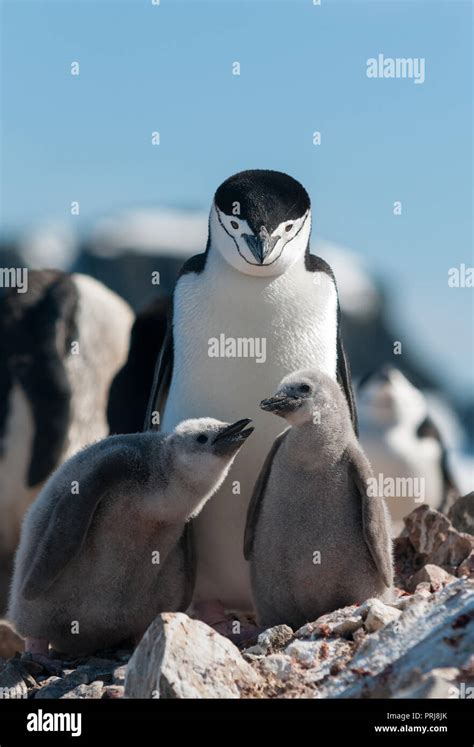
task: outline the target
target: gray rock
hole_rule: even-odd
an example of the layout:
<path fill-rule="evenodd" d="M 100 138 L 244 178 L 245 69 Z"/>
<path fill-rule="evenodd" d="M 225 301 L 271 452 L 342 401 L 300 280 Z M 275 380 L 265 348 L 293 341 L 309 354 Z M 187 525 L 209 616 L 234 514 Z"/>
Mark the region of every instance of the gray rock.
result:
<path fill-rule="evenodd" d="M 103 688 L 102 699 L 116 699 L 124 697 L 124 685 L 108 685 Z"/>
<path fill-rule="evenodd" d="M 439 668 L 433 670 L 427 674 L 421 674 L 419 670 L 414 670 L 412 683 L 399 691 L 394 697 L 397 698 L 415 698 L 424 699 L 453 698 L 456 688 L 455 679 L 459 676 L 460 672 L 457 668 Z"/>
<path fill-rule="evenodd" d="M 459 577 L 463 577 L 474 578 L 474 550 L 458 567 L 456 574 Z"/>
<path fill-rule="evenodd" d="M 73 691 L 80 685 L 91 683 L 91 672 L 85 669 L 79 669 L 64 677 L 50 677 L 34 695 L 35 699 L 52 698 L 63 698 L 68 692 Z"/>
<path fill-rule="evenodd" d="M 30 687 L 36 685 L 35 681 L 24 666 L 19 658 L 14 658 L 5 663 L 0 672 L 0 699 L 13 699 L 26 698 L 28 693 L 28 684 Z"/>
<path fill-rule="evenodd" d="M 126 669 L 126 665 L 122 665 L 115 668 L 113 672 L 113 685 L 123 686 L 125 685 Z"/>
<path fill-rule="evenodd" d="M 454 527 L 460 532 L 474 534 L 474 491 L 457 499 L 451 507 L 448 516 Z"/>
<path fill-rule="evenodd" d="M 456 577 L 446 571 L 438 566 L 433 564 L 427 564 L 414 574 L 411 578 L 408 585 L 409 590 L 415 591 L 419 585 L 419 584 L 426 583 L 429 591 L 437 591 L 446 585 L 456 580 Z"/>
<path fill-rule="evenodd" d="M 363 626 L 363 621 L 362 616 L 357 617 L 353 616 L 347 617 L 341 622 L 334 626 L 333 630 L 333 634 L 344 637 L 353 635 L 354 632 Z"/>
<path fill-rule="evenodd" d="M 322 642 L 320 641 L 315 641 L 295 640 L 287 646 L 284 652 L 290 658 L 295 659 L 298 663 L 308 667 L 313 666 L 317 664 L 320 647 Z"/>
<path fill-rule="evenodd" d="M 454 582 L 438 592 L 407 606 L 394 625 L 388 625 L 366 638 L 347 667 L 338 675 L 320 684 L 319 697 L 380 697 L 394 697 L 404 690 L 414 687 L 414 671 L 419 682 L 424 675 L 428 676 L 434 669 L 452 667 L 461 669 L 469 664 L 474 645 L 474 582 L 463 579 Z"/>
<path fill-rule="evenodd" d="M 271 675 L 277 679 L 284 681 L 288 680 L 293 671 L 292 662 L 290 656 L 280 653 L 270 654 L 262 659 L 259 666 L 259 671 L 264 675 Z"/>
<path fill-rule="evenodd" d="M 258 684 L 259 678 L 253 668 L 244 660 L 236 647 L 228 640 L 200 621 L 191 619 L 183 613 L 163 613 L 157 617 L 149 627 L 128 664 L 125 685 L 125 696 L 133 698 L 240 698 L 241 688 L 252 688 Z"/>
<path fill-rule="evenodd" d="M 405 526 L 404 534 L 406 533 L 412 545 L 424 562 L 455 569 L 472 552 L 474 538 L 467 534 L 461 533 L 455 529 L 447 517 L 423 504 L 417 508 L 404 518 Z"/>
<path fill-rule="evenodd" d="M 65 693 L 61 698 L 64 699 L 101 699 L 104 691 L 104 683 L 101 681 L 95 681 L 89 684 L 81 684 Z"/>
<path fill-rule="evenodd" d="M 292 639 L 294 634 L 292 628 L 287 625 L 279 625 L 268 629 L 261 633 L 258 637 L 256 648 L 261 649 L 264 654 L 272 653 L 281 649 Z"/>
<path fill-rule="evenodd" d="M 377 631 L 387 625 L 396 621 L 402 615 L 401 611 L 394 607 L 387 605 L 380 600 L 373 598 L 365 603 L 366 616 L 365 617 L 364 626 L 367 632 L 372 633 Z"/>
<path fill-rule="evenodd" d="M 336 633 L 336 629 L 349 631 L 352 627 L 355 631 L 354 621 L 358 619 L 362 622 L 363 605 L 354 605 L 338 609 L 319 617 L 316 621 L 308 623 L 300 628 L 295 634 L 297 638 L 308 640 L 312 640 L 333 635 L 341 635 L 341 632 Z"/>
<path fill-rule="evenodd" d="M 397 609 L 404 610 L 413 605 L 427 600 L 431 597 L 432 593 L 429 588 L 429 584 L 422 583 L 417 586 L 414 594 L 405 596 L 401 596 L 398 600 L 391 605 L 397 608 Z"/>
<path fill-rule="evenodd" d="M 106 659 L 99 659 L 92 656 L 86 663 L 78 666 L 76 672 L 80 673 L 85 678 L 82 683 L 87 684 L 97 680 L 109 683 L 113 683 L 114 679 L 114 674 L 117 669 L 115 661 Z"/>

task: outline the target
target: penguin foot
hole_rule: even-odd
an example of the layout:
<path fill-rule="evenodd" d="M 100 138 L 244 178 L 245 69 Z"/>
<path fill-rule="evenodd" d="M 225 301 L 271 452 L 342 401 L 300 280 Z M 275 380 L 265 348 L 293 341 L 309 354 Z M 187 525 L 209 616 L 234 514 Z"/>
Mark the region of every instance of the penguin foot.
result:
<path fill-rule="evenodd" d="M 28 667 L 28 664 L 32 662 L 42 666 L 44 671 L 51 675 L 58 675 L 62 673 L 62 661 L 49 657 L 49 641 L 45 639 L 29 638 L 28 636 L 25 641 L 25 650 L 21 657 L 23 663 Z"/>
<path fill-rule="evenodd" d="M 239 633 L 232 633 L 226 637 L 240 649 L 244 649 L 256 644 L 259 636 L 265 629 L 264 627 L 260 627 L 253 625 L 248 625 L 243 627 L 242 627 Z"/>
<path fill-rule="evenodd" d="M 200 602 L 195 604 L 193 610 L 193 617 L 205 623 L 221 634 L 226 635 L 232 632 L 231 627 L 232 623 L 235 622 L 233 617 L 227 613 L 222 603 L 218 600 Z"/>
<path fill-rule="evenodd" d="M 200 602 L 194 605 L 194 617 L 206 623 L 216 631 L 228 639 L 240 648 L 244 648 L 256 642 L 258 636 L 264 629 L 248 622 L 244 623 L 240 622 L 234 614 L 227 612 L 222 603 L 218 600 L 211 600 L 213 601 Z"/>
<path fill-rule="evenodd" d="M 43 639 L 31 637 L 26 637 L 25 642 L 25 652 L 29 653 L 33 655 L 35 654 L 47 656 L 49 649 L 49 642 L 47 639 Z"/>

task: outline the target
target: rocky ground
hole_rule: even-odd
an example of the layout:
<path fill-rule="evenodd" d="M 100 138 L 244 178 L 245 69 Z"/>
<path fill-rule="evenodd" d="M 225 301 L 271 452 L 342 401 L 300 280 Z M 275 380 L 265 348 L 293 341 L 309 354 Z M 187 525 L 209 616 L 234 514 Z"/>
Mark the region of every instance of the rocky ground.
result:
<path fill-rule="evenodd" d="M 474 493 L 459 500 L 450 513 L 450 519 L 424 505 L 417 508 L 406 518 L 404 532 L 395 540 L 396 598 L 390 606 L 374 599 L 327 614 L 295 631 L 284 624 L 261 633 L 253 644 L 243 651 L 203 623 L 180 613 L 164 613 L 157 617 L 136 649 L 102 652 L 93 657 L 43 666 L 22 652 L 23 641 L 6 621 L 0 622 L 0 697 L 55 698 L 217 698 L 320 698 L 465 697 L 474 684 Z"/>

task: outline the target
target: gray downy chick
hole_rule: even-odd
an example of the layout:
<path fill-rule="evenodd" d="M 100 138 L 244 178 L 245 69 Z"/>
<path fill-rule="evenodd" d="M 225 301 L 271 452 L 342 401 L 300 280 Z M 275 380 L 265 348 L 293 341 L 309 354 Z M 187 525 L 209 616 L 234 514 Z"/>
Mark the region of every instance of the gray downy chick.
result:
<path fill-rule="evenodd" d="M 26 516 L 16 557 L 10 600 L 9 617 L 31 645 L 30 651 L 40 654 L 47 653 L 48 642 L 58 651 L 70 654 L 86 653 L 114 645 L 125 639 L 139 639 L 158 612 L 184 610 L 190 604 L 194 580 L 194 566 L 186 524 L 190 518 L 195 517 L 225 478 L 234 458 L 253 428 L 247 428 L 248 418 L 230 425 L 210 418 L 183 421 L 169 434 L 150 432 L 113 436 L 91 445 L 64 463 L 48 481 Z"/>
<path fill-rule="evenodd" d="M 292 426 L 277 437 L 258 478 L 249 508 L 244 543 L 244 555 L 250 562 L 252 589 L 259 623 L 266 627 L 286 622 L 295 629 L 329 611 L 374 597 L 390 599 L 393 578 L 391 541 L 388 513 L 383 499 L 370 497 L 372 470 L 355 436 L 346 399 L 338 384 L 326 374 L 310 369 L 296 372 L 283 379 L 275 396 L 260 403 L 262 409 L 284 418 Z"/>

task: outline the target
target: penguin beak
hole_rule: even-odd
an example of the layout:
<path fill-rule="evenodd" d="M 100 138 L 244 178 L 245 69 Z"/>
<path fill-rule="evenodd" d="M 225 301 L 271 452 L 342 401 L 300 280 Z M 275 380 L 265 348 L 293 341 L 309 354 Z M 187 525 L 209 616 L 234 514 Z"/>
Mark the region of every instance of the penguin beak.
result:
<path fill-rule="evenodd" d="M 278 394 L 271 398 L 265 399 L 260 402 L 260 408 L 265 411 L 275 414 L 281 417 L 285 417 L 285 415 L 296 410 L 301 407 L 304 401 L 304 397 L 294 397 Z"/>
<path fill-rule="evenodd" d="M 259 264 L 264 264 L 265 259 L 269 257 L 280 237 L 271 237 L 265 226 L 262 226 L 259 232 L 258 236 L 247 234 L 242 234 L 253 256 Z"/>
<path fill-rule="evenodd" d="M 215 447 L 214 450 L 218 455 L 230 455 L 240 447 L 254 430 L 254 427 L 245 428 L 252 421 L 249 419 L 243 419 L 224 427 L 215 437 L 213 443 Z"/>

